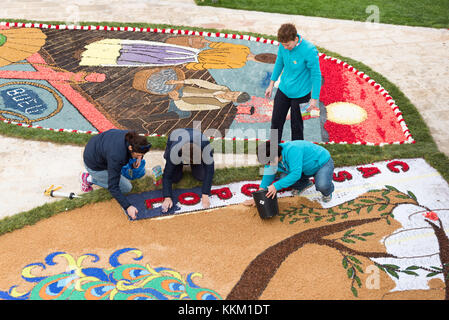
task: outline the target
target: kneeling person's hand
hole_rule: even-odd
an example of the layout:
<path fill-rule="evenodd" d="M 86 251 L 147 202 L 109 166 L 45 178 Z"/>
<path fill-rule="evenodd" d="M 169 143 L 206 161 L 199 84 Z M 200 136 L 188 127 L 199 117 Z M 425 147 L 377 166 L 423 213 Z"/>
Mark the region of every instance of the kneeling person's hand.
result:
<path fill-rule="evenodd" d="M 162 205 L 162 212 L 166 212 L 173 206 L 173 202 L 171 198 L 170 197 L 166 197 L 163 202 Z"/>

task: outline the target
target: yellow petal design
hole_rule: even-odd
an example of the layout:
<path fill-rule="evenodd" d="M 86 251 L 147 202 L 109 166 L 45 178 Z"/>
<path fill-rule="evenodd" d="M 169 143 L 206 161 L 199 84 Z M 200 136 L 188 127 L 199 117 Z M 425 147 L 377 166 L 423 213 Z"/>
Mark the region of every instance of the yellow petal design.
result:
<path fill-rule="evenodd" d="M 46 36 L 40 29 L 34 28 L 16 28 L 14 29 L 0 30 L 0 34 L 7 39 L 0 47 L 0 67 L 2 67 L 25 59 L 37 52 L 38 52 L 45 43 Z"/>
<path fill-rule="evenodd" d="M 81 60 L 79 65 L 84 66 L 98 66 L 117 65 L 117 60 L 120 55 L 120 49 L 122 48 L 121 39 L 105 39 L 90 44 L 84 47 L 88 50 L 83 52 L 81 56 Z"/>
<path fill-rule="evenodd" d="M 366 111 L 361 107 L 355 104 L 346 102 L 336 102 L 326 106 L 327 112 L 327 120 L 340 124 L 349 125 L 353 125 L 358 124 L 366 120 L 368 116 Z"/>

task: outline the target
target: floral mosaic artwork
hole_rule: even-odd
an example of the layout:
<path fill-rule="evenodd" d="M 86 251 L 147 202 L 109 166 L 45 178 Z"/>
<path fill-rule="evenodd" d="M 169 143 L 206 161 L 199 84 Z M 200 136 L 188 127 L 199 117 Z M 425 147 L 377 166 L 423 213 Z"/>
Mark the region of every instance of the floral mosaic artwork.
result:
<path fill-rule="evenodd" d="M 212 290 L 200 287 L 195 284 L 194 278 L 203 276 L 198 273 L 190 273 L 186 275 L 182 275 L 178 272 L 169 268 L 160 267 L 152 268 L 149 264 L 141 265 L 137 263 L 127 264 L 122 264 L 118 261 L 122 255 L 131 253 L 136 256 L 135 261 L 143 260 L 142 252 L 133 248 L 123 248 L 112 253 L 109 259 L 110 266 L 106 268 L 98 267 L 90 267 L 89 260 L 94 263 L 100 263 L 99 258 L 96 254 L 85 254 L 77 258 L 65 252 L 55 252 L 47 256 L 44 263 L 31 263 L 22 269 L 22 278 L 31 283 L 35 283 L 34 287 L 28 292 L 21 292 L 19 287 L 13 286 L 7 291 L 0 291 L 0 299 L 13 300 L 170 300 L 174 299 L 181 300 L 214 300 L 221 299 L 220 295 Z M 57 264 L 54 258 L 65 258 L 67 265 L 67 271 L 56 274 L 46 274 L 46 269 Z"/>
<path fill-rule="evenodd" d="M 80 27 L 57 25 L 0 23 L 0 117 L 5 122 L 27 126 L 63 131 L 97 133 L 112 128 L 132 129 L 142 134 L 161 136 L 169 134 L 173 129 L 191 126 L 192 121 L 201 121 L 201 130 L 216 129 L 224 139 L 268 139 L 274 95 L 268 100 L 264 94 L 270 78 L 278 47 L 278 42 L 250 36 L 168 29 L 85 26 Z M 323 81 L 319 106 L 316 110 L 309 110 L 305 104 L 302 109 L 305 139 L 319 143 L 342 143 L 375 145 L 413 143 L 413 138 L 394 99 L 386 90 L 367 75 L 344 62 L 320 53 L 319 58 Z M 290 140 L 288 116 L 283 139 Z"/>
<path fill-rule="evenodd" d="M 137 216 L 137 220 L 184 213 L 195 211 L 202 210 L 201 201 L 201 187 L 186 189 L 175 189 L 173 192 L 174 206 L 164 214 L 161 205 L 164 199 L 162 195 L 162 190 L 156 190 L 127 195 L 127 199 L 140 211 Z M 398 176 L 403 176 L 414 175 L 410 170 L 410 160 L 392 160 L 379 163 L 367 165 L 361 165 L 350 169 L 340 168 L 335 169 L 333 176 L 333 181 L 336 188 L 349 182 L 364 181 L 360 183 L 370 183 L 370 179 L 375 178 L 384 177 L 388 175 L 392 184 Z M 211 208 L 223 207 L 234 204 L 238 204 L 252 198 L 252 193 L 258 190 L 260 181 L 242 181 L 220 186 L 213 186 L 211 192 Z M 307 190 L 303 192 L 304 196 L 310 197 L 315 200 L 319 200 L 319 193 L 313 190 Z M 279 191 L 277 197 L 279 198 L 292 196 L 292 188 L 287 188 Z M 339 199 L 338 191 L 334 198 Z"/>
<path fill-rule="evenodd" d="M 148 241 L 148 227 L 157 225 L 159 236 L 151 238 L 148 250 L 159 253 L 158 259 L 172 259 L 161 252 L 174 252 L 179 247 L 192 248 L 198 259 L 180 256 L 179 260 L 192 261 L 197 271 L 208 270 L 203 279 L 214 283 L 214 288 L 200 286 L 201 273 L 180 272 L 171 268 L 149 265 L 141 250 L 134 248 L 112 249 L 108 260 L 95 253 L 88 253 L 78 256 L 62 251 L 50 252 L 42 262 L 25 262 L 16 282 L 0 286 L 0 300 L 61 300 L 214 299 L 239 300 L 276 299 L 396 299 L 422 298 L 427 299 L 449 299 L 449 184 L 422 159 L 398 159 L 357 166 L 337 168 L 334 176 L 335 190 L 333 199 L 327 203 L 320 202 L 320 194 L 310 188 L 300 195 L 301 201 L 281 202 L 279 214 L 267 221 L 259 219 L 255 208 L 204 211 L 174 219 L 149 220 L 146 225 L 133 223 L 135 241 L 142 237 Z M 215 207 L 248 199 L 258 187 L 257 182 L 248 181 L 226 187 L 214 186 L 210 203 Z M 178 191 L 179 213 L 192 212 L 192 208 L 198 208 L 198 194 L 193 190 Z M 142 201 L 147 208 L 156 208 L 160 198 L 144 196 Z M 106 224 L 90 230 L 115 233 L 117 229 Z M 248 247 L 256 238 L 259 244 L 249 251 Z M 232 227 L 239 231 L 231 234 Z M 251 232 L 246 232 L 250 222 Z M 66 219 L 73 219 L 69 213 Z"/>
<path fill-rule="evenodd" d="M 445 227 L 448 209 L 437 210 L 440 215 L 433 211 L 428 207 L 419 203 L 419 199 L 409 190 L 404 192 L 386 184 L 384 188 L 370 190 L 353 199 L 328 208 L 316 208 L 306 205 L 292 207 L 280 213 L 280 219 L 283 223 L 309 225 L 306 229 L 273 245 L 260 254 L 247 266 L 240 279 L 226 299 L 259 299 L 267 286 L 287 257 L 307 244 L 314 244 L 337 251 L 341 257 L 341 274 L 334 274 L 335 278 L 346 278 L 348 289 L 355 298 L 363 298 L 363 290 L 379 289 L 379 273 L 383 272 L 397 283 L 393 291 L 385 293 L 384 298 L 396 292 L 416 289 L 429 290 L 428 281 L 439 283 L 437 288 L 432 289 L 442 291 L 441 296 L 449 300 L 449 239 Z M 385 223 L 382 232 L 388 233 L 382 241 L 386 248 L 386 252 L 366 250 L 363 245 L 370 243 L 376 234 L 368 226 L 380 222 Z M 404 227 L 389 234 L 388 228 L 394 219 L 401 221 Z M 408 210 L 397 210 L 401 207 L 409 206 Z M 399 211 L 401 211 L 401 216 L 397 217 Z M 265 270 L 260 274 L 258 270 Z M 251 285 L 251 290 L 246 289 Z"/>

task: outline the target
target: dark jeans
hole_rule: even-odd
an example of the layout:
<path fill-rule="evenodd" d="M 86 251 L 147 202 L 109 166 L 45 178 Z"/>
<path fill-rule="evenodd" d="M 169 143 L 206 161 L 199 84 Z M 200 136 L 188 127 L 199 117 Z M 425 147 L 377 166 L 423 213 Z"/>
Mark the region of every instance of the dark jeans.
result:
<path fill-rule="evenodd" d="M 194 165 L 190 165 L 192 174 L 194 178 L 200 181 L 203 181 L 205 176 L 206 168 L 204 165 L 200 164 L 192 164 Z M 173 183 L 177 183 L 182 179 L 183 173 L 183 165 L 177 165 L 174 170 L 172 180 Z"/>
<path fill-rule="evenodd" d="M 271 135 L 273 136 L 275 130 L 277 130 L 278 136 L 278 142 L 282 141 L 282 135 L 283 129 L 288 111 L 290 110 L 291 120 L 291 133 L 292 135 L 291 140 L 304 140 L 303 125 L 303 121 L 300 109 L 300 104 L 309 102 L 311 95 L 310 93 L 303 97 L 297 98 L 289 98 L 279 89 L 278 88 L 275 96 L 272 115 L 271 126 Z"/>

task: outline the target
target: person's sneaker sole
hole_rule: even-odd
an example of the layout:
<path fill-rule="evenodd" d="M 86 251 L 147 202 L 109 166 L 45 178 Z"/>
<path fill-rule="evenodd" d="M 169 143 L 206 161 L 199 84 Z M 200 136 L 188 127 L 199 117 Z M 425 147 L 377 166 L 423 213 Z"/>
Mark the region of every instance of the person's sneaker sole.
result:
<path fill-rule="evenodd" d="M 92 184 L 86 181 L 86 180 L 85 176 L 89 174 L 85 172 L 82 172 L 80 175 L 81 190 L 84 192 L 89 192 L 93 190 L 92 185 Z"/>

